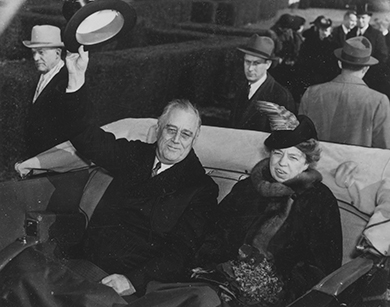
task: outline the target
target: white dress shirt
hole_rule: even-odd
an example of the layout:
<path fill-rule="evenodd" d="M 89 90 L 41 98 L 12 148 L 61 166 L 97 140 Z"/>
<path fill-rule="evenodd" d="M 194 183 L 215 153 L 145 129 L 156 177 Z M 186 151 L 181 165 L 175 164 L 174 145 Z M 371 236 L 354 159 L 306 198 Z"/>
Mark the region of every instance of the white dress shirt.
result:
<path fill-rule="evenodd" d="M 41 74 L 39 79 L 35 93 L 33 99 L 33 103 L 35 102 L 39 95 L 51 80 L 61 69 L 64 65 L 64 61 L 62 60 L 60 60 L 50 71 L 45 74 Z"/>

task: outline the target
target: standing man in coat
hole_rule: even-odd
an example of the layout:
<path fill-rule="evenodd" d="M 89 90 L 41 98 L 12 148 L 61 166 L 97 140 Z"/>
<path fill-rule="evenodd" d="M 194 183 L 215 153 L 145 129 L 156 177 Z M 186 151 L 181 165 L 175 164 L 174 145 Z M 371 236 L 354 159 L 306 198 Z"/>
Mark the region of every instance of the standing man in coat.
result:
<path fill-rule="evenodd" d="M 260 113 L 256 108 L 256 101 L 262 100 L 276 103 L 284 107 L 292 112 L 295 112 L 295 104 L 292 96 L 290 92 L 276 81 L 267 71 L 271 67 L 272 61 L 278 59 L 273 55 L 274 49 L 274 43 L 271 38 L 254 34 L 248 41 L 244 47 L 238 48 L 244 55 L 244 71 L 246 79 L 239 87 L 236 93 L 231 111 L 230 120 L 230 124 L 233 128 L 270 132 L 270 128 L 268 119 L 265 115 Z"/>
<path fill-rule="evenodd" d="M 356 12 L 354 11 L 348 10 L 344 15 L 342 24 L 332 29 L 332 35 L 334 40 L 337 44 L 337 47 L 341 48 L 343 45 L 346 39 L 347 34 L 353 29 L 354 29 L 357 23 L 357 19 Z"/>
<path fill-rule="evenodd" d="M 365 36 L 359 36 L 347 40 L 342 48 L 336 49 L 334 53 L 342 68 L 342 73 L 330 82 L 309 87 L 303 96 L 300 107 L 300 113 L 304 114 L 311 118 L 317 129 L 319 140 L 363 146 L 383 148 L 390 148 L 390 103 L 387 96 L 369 88 L 362 79 L 373 64 L 377 64 L 378 60 L 371 56 L 371 43 Z"/>
<path fill-rule="evenodd" d="M 50 25 L 37 25 L 32 28 L 31 36 L 31 40 L 26 40 L 22 42 L 26 47 L 31 49 L 33 58 L 36 68 L 40 74 L 38 82 L 33 94 L 29 109 L 25 126 L 25 135 L 26 149 L 25 158 L 31 157 L 67 140 L 72 136 L 82 131 L 84 127 L 87 104 L 83 101 L 78 100 L 65 102 L 64 97 L 65 93 L 69 92 L 68 85 L 68 71 L 64 62 L 61 57 L 62 51 L 64 45 L 61 39 L 60 28 Z"/>

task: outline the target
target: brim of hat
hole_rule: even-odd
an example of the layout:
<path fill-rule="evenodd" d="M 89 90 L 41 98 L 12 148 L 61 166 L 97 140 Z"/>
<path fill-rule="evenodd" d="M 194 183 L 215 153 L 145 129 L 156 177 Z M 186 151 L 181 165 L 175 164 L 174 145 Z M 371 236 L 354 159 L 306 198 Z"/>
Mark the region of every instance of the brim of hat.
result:
<path fill-rule="evenodd" d="M 246 54 L 247 54 L 258 57 L 265 59 L 272 60 L 276 60 L 279 58 L 277 57 L 270 57 L 266 56 L 263 54 L 255 52 L 252 50 L 248 50 L 244 48 L 236 48 L 240 51 Z"/>
<path fill-rule="evenodd" d="M 358 63 L 346 60 L 341 57 L 342 52 L 342 48 L 340 48 L 335 50 L 334 51 L 334 55 L 341 61 L 345 63 L 346 63 L 358 66 L 370 66 L 378 64 L 379 62 L 377 59 L 371 56 L 370 55 L 370 59 L 367 62 L 363 63 Z"/>
<path fill-rule="evenodd" d="M 41 43 L 35 42 L 37 43 L 31 43 L 31 41 L 22 41 L 23 44 L 28 48 L 62 48 L 64 47 L 64 43 L 60 42 L 62 43 L 51 44 L 53 43 Z"/>
<path fill-rule="evenodd" d="M 98 0 L 100 1 L 91 2 L 86 5 L 77 11 L 72 17 L 69 21 L 65 29 L 63 37 L 64 42 L 66 49 L 72 52 L 77 52 L 81 44 L 77 41 L 76 34 L 77 30 L 82 22 L 89 16 L 99 11 L 106 10 L 111 10 L 118 11 L 122 15 L 124 19 L 124 23 L 121 29 L 117 34 L 113 35 L 108 39 L 104 41 L 100 41 L 95 44 L 89 44 L 92 45 L 97 45 L 102 43 L 106 43 L 114 38 L 116 38 L 131 30 L 135 26 L 137 19 L 136 10 L 130 5 L 122 1 L 118 0 Z"/>

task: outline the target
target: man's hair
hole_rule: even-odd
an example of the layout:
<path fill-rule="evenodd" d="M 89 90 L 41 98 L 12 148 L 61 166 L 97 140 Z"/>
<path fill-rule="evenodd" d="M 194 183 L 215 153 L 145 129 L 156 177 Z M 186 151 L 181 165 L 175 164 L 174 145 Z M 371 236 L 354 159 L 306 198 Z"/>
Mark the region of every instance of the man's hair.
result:
<path fill-rule="evenodd" d="M 309 140 L 302 142 L 295 146 L 297 148 L 305 154 L 306 158 L 306 163 L 309 164 L 309 168 L 313 169 L 314 168 L 315 168 L 318 161 L 320 160 L 321 150 L 319 143 L 316 139 L 311 138 Z"/>
<path fill-rule="evenodd" d="M 348 10 L 344 15 L 344 19 L 345 19 L 351 15 L 355 15 L 356 17 L 356 12 L 352 10 Z"/>
<path fill-rule="evenodd" d="M 359 71 L 363 69 L 366 65 L 358 65 L 347 63 L 341 61 L 340 60 L 342 69 L 346 70 L 355 71 Z"/>
<path fill-rule="evenodd" d="M 167 104 L 162 113 L 158 119 L 158 124 L 161 128 L 162 127 L 162 123 L 165 122 L 168 115 L 171 111 L 175 109 L 179 109 L 189 111 L 191 111 L 197 116 L 198 120 L 198 129 L 199 129 L 202 123 L 201 118 L 199 111 L 189 100 L 185 99 L 174 99 Z"/>

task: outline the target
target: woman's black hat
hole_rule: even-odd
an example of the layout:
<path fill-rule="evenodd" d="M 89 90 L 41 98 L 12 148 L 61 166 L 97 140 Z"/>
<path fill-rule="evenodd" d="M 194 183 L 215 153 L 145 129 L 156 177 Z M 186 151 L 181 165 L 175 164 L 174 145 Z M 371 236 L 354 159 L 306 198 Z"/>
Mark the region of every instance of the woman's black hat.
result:
<path fill-rule="evenodd" d="M 271 132 L 270 136 L 265 140 L 264 144 L 271 149 L 278 149 L 292 147 L 310 139 L 314 139 L 318 140 L 316 129 L 314 124 L 309 117 L 302 115 L 295 116 L 293 113 L 285 109 L 285 107 L 270 102 L 262 101 L 258 101 L 257 104 L 259 111 L 266 114 L 270 122 Z"/>

